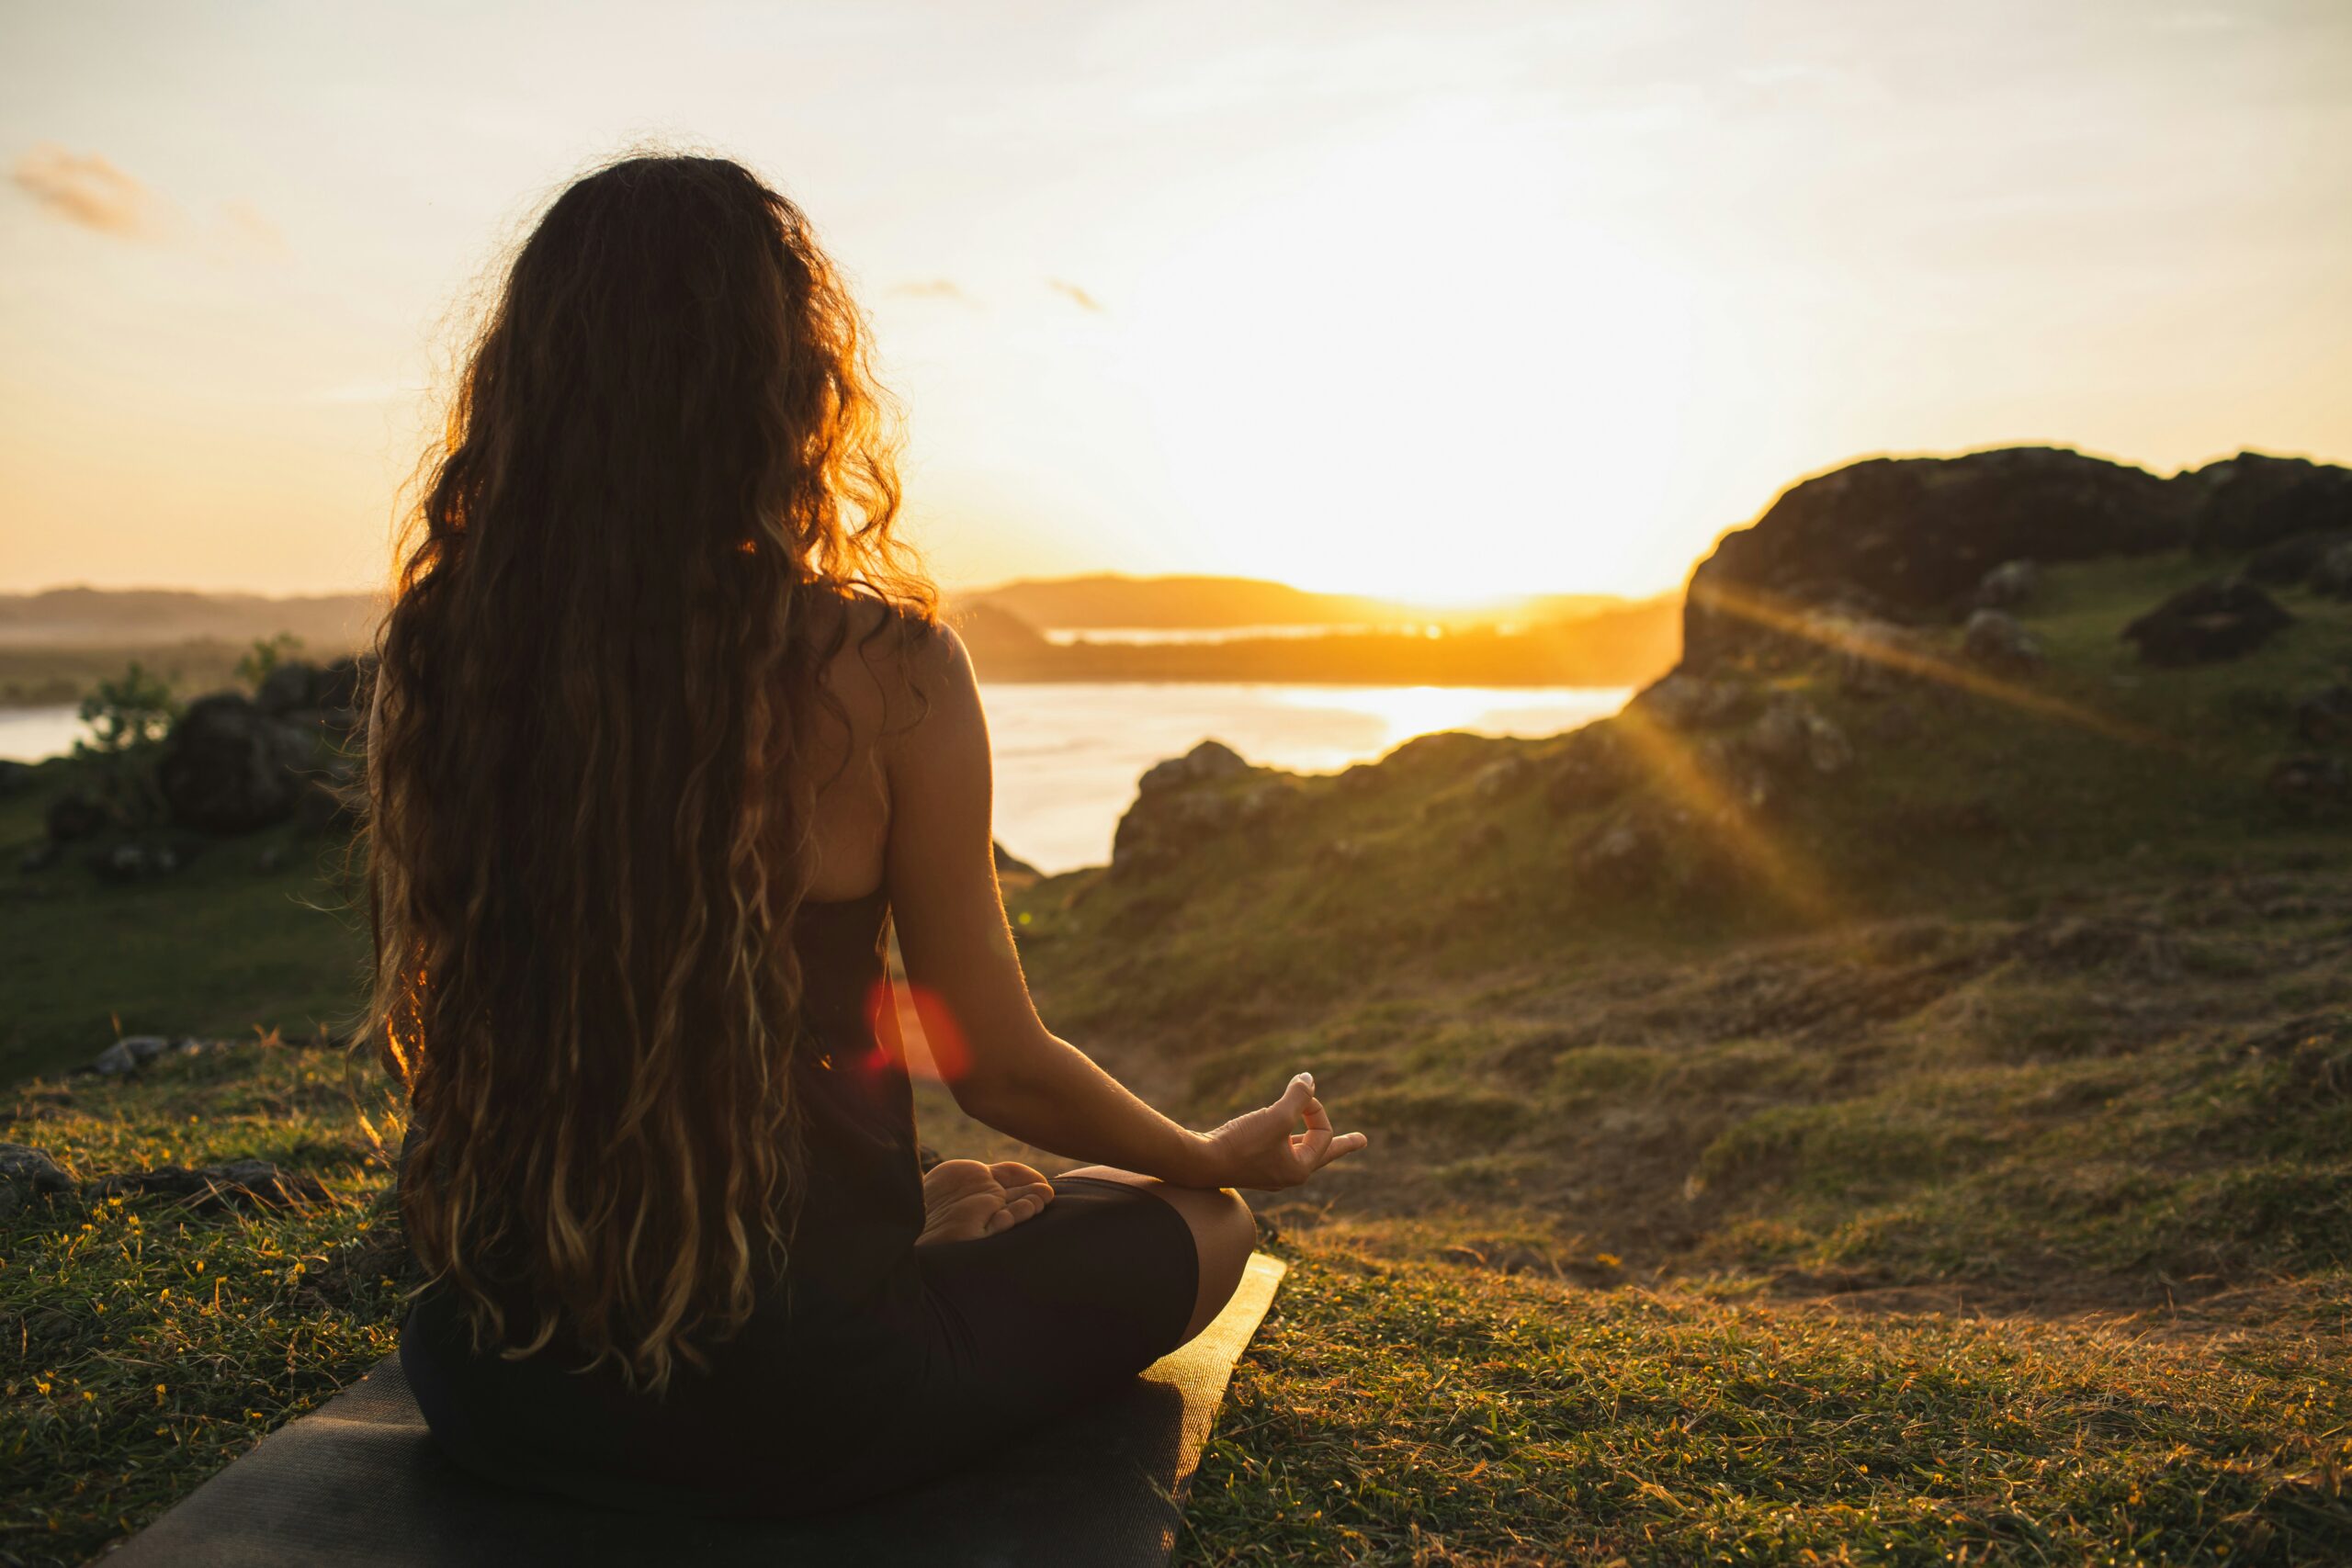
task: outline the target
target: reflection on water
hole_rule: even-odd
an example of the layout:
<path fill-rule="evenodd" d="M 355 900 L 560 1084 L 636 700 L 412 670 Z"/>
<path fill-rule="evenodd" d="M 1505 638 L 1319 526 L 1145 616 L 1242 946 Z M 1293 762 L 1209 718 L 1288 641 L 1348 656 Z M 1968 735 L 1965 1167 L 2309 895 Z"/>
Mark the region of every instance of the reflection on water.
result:
<path fill-rule="evenodd" d="M 1263 684 L 985 683 L 996 769 L 995 820 L 998 835 L 1011 852 L 1051 873 L 1107 862 L 1117 819 L 1134 796 L 1136 778 L 1152 762 L 1180 754 L 1205 737 L 1221 739 L 1250 761 L 1301 772 L 1329 772 L 1377 757 L 1415 735 L 1447 729 L 1523 736 L 1556 734 L 1616 711 L 1630 694 L 1624 688 L 1359 687 Z"/>
<path fill-rule="evenodd" d="M 1377 757 L 1413 736 L 1450 728 L 1522 737 L 1556 733 L 1615 711 L 1629 695 L 1624 689 L 1396 687 L 1104 682 L 1101 683 L 990 683 L 984 685 L 996 766 L 995 821 L 998 836 L 1012 852 L 1049 872 L 1106 863 L 1117 819 L 1133 798 L 1136 778 L 1150 765 L 1213 736 L 1252 761 L 1299 772 L 1329 772 Z M 0 710 L 0 757 L 30 761 L 62 753 L 83 730 L 74 707 Z"/>

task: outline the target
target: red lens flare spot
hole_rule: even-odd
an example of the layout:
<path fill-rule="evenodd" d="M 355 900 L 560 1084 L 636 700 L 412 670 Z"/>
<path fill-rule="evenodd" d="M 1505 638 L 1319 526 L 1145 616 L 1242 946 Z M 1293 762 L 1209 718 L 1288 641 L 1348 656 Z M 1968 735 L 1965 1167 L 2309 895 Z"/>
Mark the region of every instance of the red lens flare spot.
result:
<path fill-rule="evenodd" d="M 935 991 L 910 983 L 896 985 L 886 979 L 876 981 L 868 992 L 867 1017 L 885 1050 L 894 1048 L 902 1055 L 910 1076 L 950 1084 L 960 1079 L 969 1068 L 969 1051 L 967 1038 L 947 1003 Z"/>

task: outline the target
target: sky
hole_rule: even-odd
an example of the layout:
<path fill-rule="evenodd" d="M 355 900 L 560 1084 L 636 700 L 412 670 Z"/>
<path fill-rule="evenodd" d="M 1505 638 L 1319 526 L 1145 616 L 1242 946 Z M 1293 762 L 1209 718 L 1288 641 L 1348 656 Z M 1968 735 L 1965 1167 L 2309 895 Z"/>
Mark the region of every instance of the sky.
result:
<path fill-rule="evenodd" d="M 808 210 L 872 318 L 884 378 L 906 410 L 909 534 L 950 586 L 1080 571 L 1226 572 L 1456 603 L 1523 591 L 1657 592 L 1792 480 L 1864 455 L 2054 442 L 2170 471 L 2247 447 L 2352 460 L 2352 6 L 2338 0 L 1338 0 L 1017 3 L 358 5 L 0 0 L 0 592 L 77 582 L 314 592 L 381 583 L 397 514 L 475 306 L 537 213 L 571 177 L 645 142 L 726 152 L 772 177 Z"/>

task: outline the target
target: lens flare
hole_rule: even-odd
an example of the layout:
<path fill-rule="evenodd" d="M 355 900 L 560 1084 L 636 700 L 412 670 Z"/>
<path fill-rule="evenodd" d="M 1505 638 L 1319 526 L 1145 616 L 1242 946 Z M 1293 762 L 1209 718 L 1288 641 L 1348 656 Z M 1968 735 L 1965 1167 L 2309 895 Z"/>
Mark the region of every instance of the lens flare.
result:
<path fill-rule="evenodd" d="M 894 983 L 885 976 L 870 987 L 866 1003 L 866 1017 L 880 1047 L 876 1066 L 895 1048 L 911 1077 L 948 1084 L 961 1080 L 968 1070 L 969 1053 L 966 1036 L 944 998 L 932 989 L 910 982 Z"/>

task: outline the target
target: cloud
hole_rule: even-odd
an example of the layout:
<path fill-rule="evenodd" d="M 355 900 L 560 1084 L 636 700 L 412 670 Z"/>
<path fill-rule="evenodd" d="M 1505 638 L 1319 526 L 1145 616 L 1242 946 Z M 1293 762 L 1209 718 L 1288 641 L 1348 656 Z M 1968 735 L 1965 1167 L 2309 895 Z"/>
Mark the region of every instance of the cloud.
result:
<path fill-rule="evenodd" d="M 238 199 L 223 203 L 221 210 L 227 230 L 237 249 L 272 260 L 284 259 L 288 254 L 288 247 L 283 233 L 277 224 L 251 204 Z"/>
<path fill-rule="evenodd" d="M 897 284 L 887 290 L 891 296 L 906 298 L 939 299 L 978 308 L 978 301 L 954 281 L 945 277 Z"/>
<path fill-rule="evenodd" d="M 1076 284 L 1063 279 L 1052 278 L 1046 280 L 1048 288 L 1067 298 L 1080 309 L 1098 314 L 1105 312 L 1105 307 L 1086 290 Z"/>
<path fill-rule="evenodd" d="M 169 226 L 169 207 L 143 184 L 98 154 L 78 154 L 51 143 L 40 143 L 21 157 L 11 171 L 12 181 L 56 217 L 96 231 L 130 240 L 160 239 Z"/>

